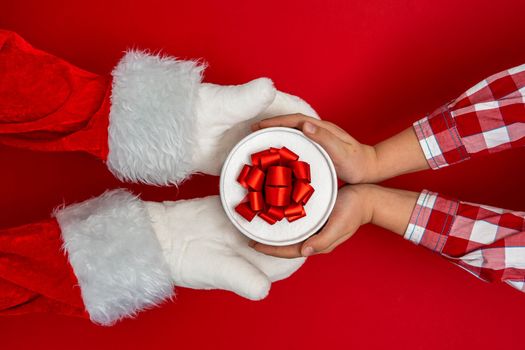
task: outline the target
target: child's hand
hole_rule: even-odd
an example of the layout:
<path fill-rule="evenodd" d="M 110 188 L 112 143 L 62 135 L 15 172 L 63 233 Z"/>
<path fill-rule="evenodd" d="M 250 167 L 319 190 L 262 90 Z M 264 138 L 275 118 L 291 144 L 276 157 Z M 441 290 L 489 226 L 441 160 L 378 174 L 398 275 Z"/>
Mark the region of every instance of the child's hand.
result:
<path fill-rule="evenodd" d="M 373 205 L 372 198 L 369 194 L 372 189 L 370 185 L 348 185 L 340 188 L 334 209 L 327 223 L 319 233 L 302 242 L 293 245 L 285 246 L 271 246 L 258 243 L 254 243 L 253 248 L 260 252 L 270 255 L 287 258 L 292 258 L 330 252 L 353 235 L 361 225 L 371 222 L 373 214 Z"/>
<path fill-rule="evenodd" d="M 329 154 L 334 163 L 339 178 L 345 182 L 352 183 L 373 182 L 377 179 L 376 155 L 374 147 L 362 144 L 355 139 L 342 129 L 333 123 L 316 119 L 300 114 L 290 114 L 266 119 L 252 125 L 254 131 L 265 128 L 281 126 L 294 128 L 302 130 L 305 135 L 322 146 Z"/>
<path fill-rule="evenodd" d="M 400 133 L 373 146 L 362 144 L 355 139 L 342 129 L 331 122 L 316 119 L 300 114 L 291 114 L 266 119 L 252 125 L 253 131 L 269 127 L 284 126 L 302 130 L 305 135 L 322 146 L 328 152 L 334 163 L 339 179 L 349 183 L 375 183 L 399 175 L 430 168 L 428 164 L 413 128 L 409 127 Z"/>
<path fill-rule="evenodd" d="M 419 193 L 381 187 L 376 185 L 360 184 L 362 185 L 348 185 L 341 188 L 333 211 L 327 223 L 320 232 L 303 242 L 292 245 L 278 247 L 255 243 L 253 248 L 263 253 L 279 257 L 292 258 L 330 252 L 353 235 L 361 225 L 369 223 L 382 227 L 403 236 L 418 197 Z"/>

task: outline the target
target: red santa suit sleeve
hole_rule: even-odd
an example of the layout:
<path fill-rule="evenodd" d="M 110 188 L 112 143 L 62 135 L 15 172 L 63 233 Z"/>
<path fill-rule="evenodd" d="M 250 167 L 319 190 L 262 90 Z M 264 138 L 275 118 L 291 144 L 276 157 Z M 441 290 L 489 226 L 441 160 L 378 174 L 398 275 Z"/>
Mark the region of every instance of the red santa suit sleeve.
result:
<path fill-rule="evenodd" d="M 0 145 L 49 152 L 85 151 L 105 162 L 110 170 L 120 179 L 156 184 L 177 183 L 189 174 L 191 167 L 195 105 L 203 68 L 196 63 L 134 51 L 127 52 L 110 75 L 101 76 L 84 71 L 54 56 L 34 48 L 15 33 L 0 30 Z M 124 191 L 114 191 L 94 199 L 57 211 L 55 218 L 19 227 L 0 230 L 0 314 L 17 314 L 42 311 L 89 317 L 95 323 L 106 325 L 161 302 L 172 295 L 173 283 L 148 216 L 139 200 Z"/>
<path fill-rule="evenodd" d="M 55 219 L 50 219 L 38 223 L 26 225 L 14 228 L 0 230 L 0 315 L 16 315 L 31 312 L 53 312 L 63 314 L 79 316 L 87 316 L 83 304 L 76 278 L 68 263 L 66 255 L 61 253 L 62 240 L 60 235 L 61 231 Z"/>
<path fill-rule="evenodd" d="M 128 192 L 121 190 L 114 190 L 92 199 L 57 210 L 54 218 L 24 226 L 0 230 L 0 315 L 15 315 L 37 312 L 49 312 L 90 318 L 95 324 L 110 325 L 122 318 L 136 315 L 140 311 L 158 305 L 173 295 L 174 284 L 170 270 L 146 209 L 143 202 Z"/>
<path fill-rule="evenodd" d="M 190 171 L 195 118 L 195 108 L 203 67 L 192 61 L 182 61 L 136 51 L 127 52 L 110 75 L 100 76 L 80 69 L 59 58 L 34 48 L 13 32 L 0 30 L 0 145 L 39 151 L 56 152 L 80 151 L 89 153 L 105 162 L 110 170 L 120 179 L 153 184 L 171 184 L 179 182 L 187 176 Z"/>

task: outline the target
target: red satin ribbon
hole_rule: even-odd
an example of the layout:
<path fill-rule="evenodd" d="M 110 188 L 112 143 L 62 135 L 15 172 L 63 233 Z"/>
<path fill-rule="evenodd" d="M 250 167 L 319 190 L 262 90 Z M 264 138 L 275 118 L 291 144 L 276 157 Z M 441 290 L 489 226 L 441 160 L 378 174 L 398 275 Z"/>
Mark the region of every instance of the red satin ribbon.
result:
<path fill-rule="evenodd" d="M 290 195 L 292 191 L 291 187 L 279 187 L 265 186 L 265 200 L 267 204 L 280 207 L 289 205 L 291 200 Z"/>
<path fill-rule="evenodd" d="M 264 201 L 263 197 L 262 192 L 249 192 L 248 196 L 248 200 L 250 204 L 251 209 L 256 212 L 260 211 L 264 209 Z"/>
<path fill-rule="evenodd" d="M 236 206 L 235 210 L 248 221 L 252 221 L 256 214 L 271 225 L 285 218 L 291 222 L 306 216 L 304 206 L 314 193 L 314 189 L 310 184 L 311 180 L 310 167 L 308 163 L 298 160 L 299 156 L 285 147 L 279 149 L 273 147 L 251 155 L 252 165 L 244 165 L 237 179 L 239 183 L 249 191 L 245 199 Z"/>

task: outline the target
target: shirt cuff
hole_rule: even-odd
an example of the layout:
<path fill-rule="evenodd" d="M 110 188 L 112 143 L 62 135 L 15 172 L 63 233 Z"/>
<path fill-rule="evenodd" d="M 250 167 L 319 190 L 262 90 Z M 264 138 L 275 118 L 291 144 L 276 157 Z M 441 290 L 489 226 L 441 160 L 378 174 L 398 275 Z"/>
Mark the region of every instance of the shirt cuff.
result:
<path fill-rule="evenodd" d="M 465 147 L 457 129 L 456 122 L 453 115 L 453 112 L 449 110 L 447 105 L 445 105 L 432 113 L 432 114 L 417 121 L 413 125 L 416 134 L 422 149 L 429 165 L 432 169 L 437 169 L 469 159 L 470 156 Z"/>
<path fill-rule="evenodd" d="M 454 199 L 450 199 L 436 193 L 425 190 L 420 193 L 415 207 L 412 213 L 409 224 L 404 235 L 404 238 L 411 241 L 416 244 L 424 246 L 429 249 L 436 252 L 441 253 L 446 242 L 451 228 L 454 221 L 459 203 L 459 201 Z"/>
<path fill-rule="evenodd" d="M 523 280 L 507 280 L 505 282 L 514 288 L 522 292 L 525 292 L 525 281 Z"/>

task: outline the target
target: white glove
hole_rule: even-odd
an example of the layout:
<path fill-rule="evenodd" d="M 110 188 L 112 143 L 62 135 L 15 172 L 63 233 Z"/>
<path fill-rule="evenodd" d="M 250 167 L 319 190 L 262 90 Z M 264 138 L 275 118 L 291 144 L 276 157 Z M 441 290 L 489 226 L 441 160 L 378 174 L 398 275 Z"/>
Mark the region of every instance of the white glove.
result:
<path fill-rule="evenodd" d="M 270 117 L 285 114 L 299 113 L 318 118 L 317 113 L 303 100 L 298 97 L 275 90 L 272 80 L 265 78 L 259 78 L 245 84 L 236 86 L 225 86 L 203 83 L 200 87 L 197 101 L 196 112 L 197 119 L 196 126 L 196 143 L 193 156 L 193 166 L 195 171 L 215 175 L 219 174 L 223 163 L 229 152 L 238 141 L 250 133 L 250 125 L 256 121 Z"/>
<path fill-rule="evenodd" d="M 223 86 L 201 82 L 204 66 L 191 61 L 180 61 L 168 56 L 153 55 L 133 50 L 125 55 L 114 70 L 110 113 L 107 163 L 110 170 L 122 180 L 160 185 L 179 183 L 194 171 L 217 175 L 229 150 L 244 136 L 250 132 L 249 127 L 255 120 L 280 114 L 301 113 L 312 116 L 317 116 L 307 103 L 296 97 L 277 92 L 270 79 L 261 78 L 239 86 Z"/>
<path fill-rule="evenodd" d="M 203 198 L 160 203 L 154 202 L 145 202 L 146 208 L 152 221 L 154 231 L 160 243 L 165 259 L 168 263 L 175 285 L 196 289 L 221 289 L 228 290 L 251 300 L 262 300 L 268 293 L 272 282 L 287 278 L 304 263 L 305 258 L 285 259 L 268 256 L 254 250 L 248 245 L 250 240 L 236 230 L 224 214 L 218 195 Z"/>

